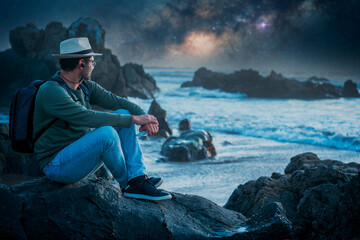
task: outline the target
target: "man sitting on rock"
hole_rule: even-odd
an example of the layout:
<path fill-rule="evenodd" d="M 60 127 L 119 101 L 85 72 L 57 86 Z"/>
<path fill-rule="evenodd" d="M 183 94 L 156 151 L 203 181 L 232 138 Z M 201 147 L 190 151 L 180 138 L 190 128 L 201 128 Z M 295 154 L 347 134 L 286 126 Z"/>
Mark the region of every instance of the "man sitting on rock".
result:
<path fill-rule="evenodd" d="M 47 178 L 55 182 L 69 184 L 74 183 L 97 171 L 103 164 L 107 167 L 123 189 L 125 197 L 150 200 L 161 200 L 170 199 L 171 195 L 166 191 L 157 189 L 162 182 L 162 178 L 147 177 L 144 166 L 142 153 L 136 136 L 135 125 L 141 126 L 139 132 L 146 131 L 150 137 L 158 132 L 158 123 L 156 117 L 147 114 L 137 105 L 106 90 L 96 83 L 90 80 L 92 72 L 96 64 L 94 57 L 103 54 L 93 53 L 88 38 L 71 38 L 60 43 L 60 54 L 53 54 L 60 62 L 61 70 L 51 78 L 58 81 L 48 81 L 41 86 L 36 97 L 34 115 L 34 137 L 44 129 L 46 129 L 36 142 L 34 150 L 41 167 Z M 115 112 L 103 112 L 91 110 L 90 102 L 104 108 Z"/>

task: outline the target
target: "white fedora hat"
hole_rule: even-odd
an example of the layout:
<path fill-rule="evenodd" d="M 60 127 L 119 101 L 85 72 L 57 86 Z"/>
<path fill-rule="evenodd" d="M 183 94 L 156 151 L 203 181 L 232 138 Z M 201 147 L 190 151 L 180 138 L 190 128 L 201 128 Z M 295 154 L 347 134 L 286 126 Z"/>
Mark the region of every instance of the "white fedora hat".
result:
<path fill-rule="evenodd" d="M 80 37 L 78 38 L 72 38 L 65 40 L 60 43 L 60 54 L 52 54 L 53 57 L 61 59 L 64 58 L 76 58 L 85 57 L 95 56 L 99 56 L 103 55 L 99 53 L 94 53 L 89 42 L 88 38 L 84 37 Z"/>

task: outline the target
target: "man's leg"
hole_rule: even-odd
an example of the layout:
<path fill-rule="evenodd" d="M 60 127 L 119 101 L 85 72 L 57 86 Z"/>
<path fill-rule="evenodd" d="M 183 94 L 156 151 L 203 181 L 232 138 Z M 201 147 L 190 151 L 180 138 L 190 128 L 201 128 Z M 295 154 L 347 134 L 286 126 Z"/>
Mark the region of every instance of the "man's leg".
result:
<path fill-rule="evenodd" d="M 104 163 L 123 189 L 127 186 L 127 169 L 121 149 L 120 140 L 118 135 L 114 128 L 109 126 L 105 126 L 94 130 L 73 143 L 62 149 L 50 163 L 44 168 L 44 172 L 47 177 L 53 181 L 67 184 L 76 182 L 84 178 L 99 169 Z"/>
<path fill-rule="evenodd" d="M 136 135 L 135 125 L 133 123 L 130 128 L 116 127 L 115 128 L 118 133 L 127 168 L 128 173 L 127 175 L 129 180 L 142 175 L 146 175 L 146 169 L 143 162 L 143 157 L 141 148 Z M 126 114 L 130 114 L 128 110 L 120 109 L 114 112 L 115 113 Z"/>
<path fill-rule="evenodd" d="M 141 149 L 137 138 L 134 124 L 132 124 L 130 128 L 115 127 L 116 131 L 118 132 L 121 144 L 122 150 L 124 154 L 126 164 L 128 172 L 128 178 L 129 184 L 126 188 L 124 194 L 125 197 L 150 200 L 161 200 L 170 199 L 171 195 L 165 191 L 156 189 L 162 182 L 162 178 L 148 178 L 145 171 L 146 170 L 143 161 L 143 157 Z M 131 114 L 126 110 L 121 109 L 114 112 L 116 113 L 125 114 Z"/>

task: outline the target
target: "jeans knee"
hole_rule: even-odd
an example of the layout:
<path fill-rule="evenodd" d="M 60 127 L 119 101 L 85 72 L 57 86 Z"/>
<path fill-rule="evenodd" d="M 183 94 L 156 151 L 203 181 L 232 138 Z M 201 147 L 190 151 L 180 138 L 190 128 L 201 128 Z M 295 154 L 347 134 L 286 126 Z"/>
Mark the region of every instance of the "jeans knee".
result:
<path fill-rule="evenodd" d="M 115 127 L 109 126 L 104 126 L 95 130 L 99 141 L 104 142 L 108 142 L 112 143 L 115 142 L 119 142 L 119 139 L 120 141 L 117 131 L 113 128 Z"/>

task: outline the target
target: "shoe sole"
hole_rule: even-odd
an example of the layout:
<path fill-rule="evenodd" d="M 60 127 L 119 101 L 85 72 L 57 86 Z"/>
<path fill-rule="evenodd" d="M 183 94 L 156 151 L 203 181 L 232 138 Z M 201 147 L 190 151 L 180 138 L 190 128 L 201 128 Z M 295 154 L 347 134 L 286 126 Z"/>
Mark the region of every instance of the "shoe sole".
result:
<path fill-rule="evenodd" d="M 124 196 L 128 198 L 140 199 L 144 200 L 148 200 L 157 201 L 170 199 L 173 197 L 169 194 L 170 195 L 160 196 L 151 196 L 140 194 L 124 193 Z"/>
<path fill-rule="evenodd" d="M 155 185 L 153 185 L 157 188 L 163 183 L 163 179 L 161 177 L 161 180 Z"/>

